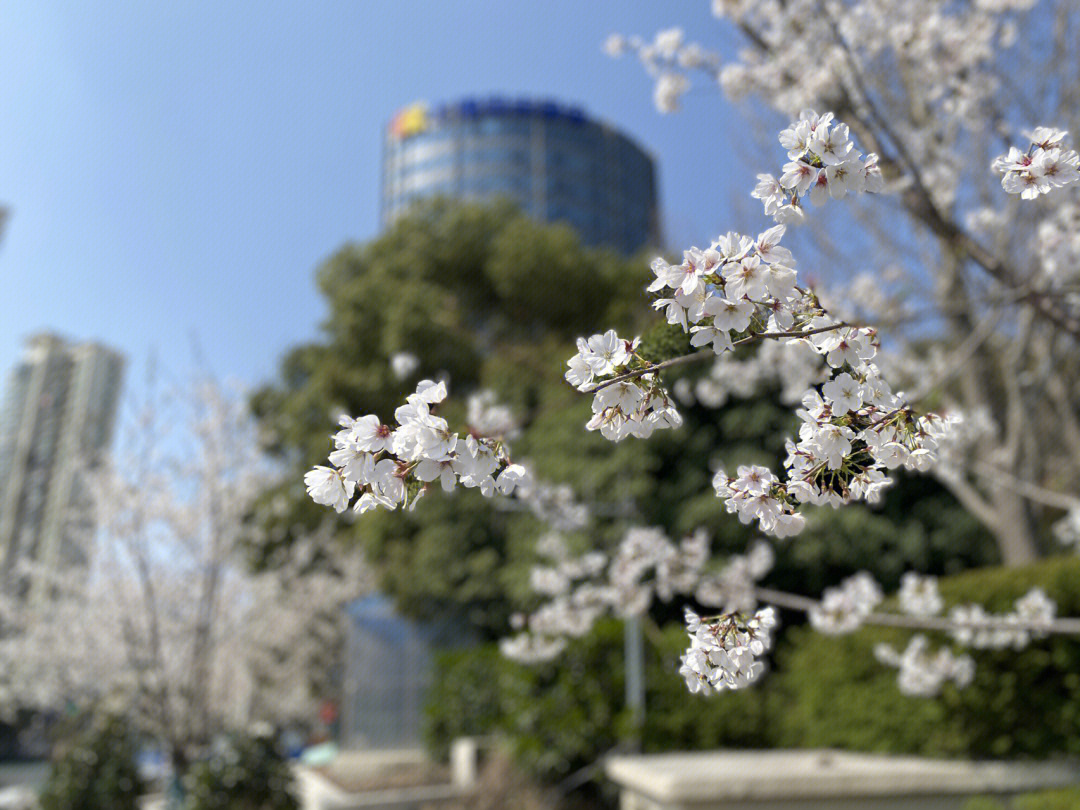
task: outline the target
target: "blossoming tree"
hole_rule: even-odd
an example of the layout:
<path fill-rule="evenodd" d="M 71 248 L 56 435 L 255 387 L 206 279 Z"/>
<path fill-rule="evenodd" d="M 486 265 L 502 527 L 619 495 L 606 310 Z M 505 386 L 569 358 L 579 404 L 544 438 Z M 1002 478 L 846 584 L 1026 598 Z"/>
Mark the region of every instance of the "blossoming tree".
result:
<path fill-rule="evenodd" d="M 42 599 L 9 599 L 5 604 L 2 648 L 4 702 L 7 707 L 55 708 L 65 702 L 105 702 L 130 717 L 141 731 L 160 742 L 180 774 L 216 733 L 256 721 L 285 722 L 310 720 L 321 688 L 326 690 L 326 654 L 342 641 L 343 606 L 368 588 L 366 567 L 358 554 L 340 555 L 323 539 L 312 537 L 272 569 L 252 574 L 242 546 L 256 498 L 274 472 L 261 457 L 248 414 L 238 398 L 212 383 L 199 383 L 190 395 L 169 398 L 144 409 L 123 436 L 117 459 L 94 481 L 93 501 L 100 525 L 100 538 L 84 538 L 89 566 L 53 571 L 26 571 L 45 585 Z"/>
<path fill-rule="evenodd" d="M 675 112 L 694 80 L 717 87 L 733 102 L 753 98 L 758 118 L 796 117 L 802 109 L 831 109 L 860 144 L 875 153 L 887 194 L 883 200 L 852 199 L 850 180 L 835 181 L 838 166 L 831 153 L 820 168 L 801 161 L 798 140 L 782 140 L 790 162 L 760 178 L 754 193 L 770 216 L 801 219 L 806 199 L 847 198 L 847 210 L 814 217 L 803 230 L 807 243 L 829 244 L 840 272 L 814 267 L 833 283 L 818 291 L 837 315 L 880 326 L 887 338 L 875 361 L 916 399 L 933 399 L 965 419 L 934 472 L 997 539 L 1006 562 L 1027 562 L 1038 554 L 1037 524 L 1064 509 L 1073 515 L 1058 531 L 1070 543 L 1076 535 L 1076 488 L 1080 485 L 1076 339 L 1080 333 L 1076 297 L 1076 189 L 1048 194 L 1072 182 L 1076 171 L 1056 129 L 1033 129 L 1030 141 L 1020 134 L 1044 120 L 1074 128 L 1078 78 L 1068 55 L 1080 28 L 1076 7 L 1067 2 L 819 2 L 757 3 L 717 0 L 712 10 L 742 42 L 735 54 L 720 54 L 672 27 L 649 40 L 613 35 L 605 46 L 611 55 L 634 53 L 656 79 L 655 103 L 662 112 Z M 719 365 L 713 379 L 723 380 L 733 368 L 730 359 Z M 783 372 L 799 362 L 789 353 Z"/>

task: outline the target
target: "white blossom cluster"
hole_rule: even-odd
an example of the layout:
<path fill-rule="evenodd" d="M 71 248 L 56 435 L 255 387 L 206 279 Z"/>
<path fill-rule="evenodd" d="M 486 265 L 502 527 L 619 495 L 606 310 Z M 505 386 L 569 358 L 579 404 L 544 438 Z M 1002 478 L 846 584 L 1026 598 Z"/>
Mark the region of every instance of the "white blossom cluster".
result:
<path fill-rule="evenodd" d="M 873 361 L 880 345 L 875 329 L 845 325 L 829 317 L 813 293 L 798 287 L 793 254 L 780 243 L 787 227 L 781 223 L 753 238 L 735 233 L 723 235 L 707 249 L 688 249 L 677 266 L 656 258 L 651 267 L 656 278 L 647 289 L 662 296 L 653 305 L 664 312 L 667 322 L 691 333 L 691 347 L 709 346 L 719 357 L 739 343 L 760 337 L 798 343 L 823 359 L 828 371 L 802 376 L 811 386 L 801 394 L 799 442 L 789 441 L 785 481 L 763 467 L 743 467 L 732 478 L 721 468 L 714 477 L 714 487 L 730 511 L 746 523 L 756 519 L 763 532 L 779 537 L 795 535 L 805 526 L 800 504 L 838 506 L 856 499 L 877 500 L 889 481 L 885 471 L 901 467 L 924 471 L 933 464 L 938 444 L 950 425 L 933 414 L 917 418 L 883 378 Z M 682 421 L 651 364 L 638 352 L 640 340 L 626 341 L 613 331 L 578 340 L 578 351 L 568 362 L 567 380 L 579 390 L 594 393 L 593 417 L 586 426 L 615 441 L 629 435 L 645 438 L 657 427 L 674 427 Z M 807 113 L 781 135 L 790 152 L 829 183 L 830 170 L 862 161 L 851 142 L 846 125 L 832 122 L 832 116 Z M 787 204 L 794 205 L 809 186 L 798 186 Z M 828 375 L 820 389 L 812 384 Z"/>
<path fill-rule="evenodd" d="M 758 581 L 773 567 L 774 553 L 768 542 L 759 540 L 743 555 L 732 555 L 721 569 L 708 571 L 709 539 L 701 529 L 675 544 L 660 529 L 635 527 L 628 531 L 611 557 L 595 551 L 572 557 L 561 535 L 551 531 L 537 542 L 537 552 L 546 562 L 533 568 L 530 579 L 531 589 L 547 601 L 531 615 L 516 615 L 511 623 L 521 633 L 500 643 L 505 656 L 527 663 L 548 660 L 563 652 L 568 639 L 584 636 L 602 615 L 613 614 L 624 618 L 645 614 L 655 598 L 668 602 L 674 595 L 693 595 L 697 603 L 722 610 L 720 615 L 706 619 L 690 608 L 685 609 L 690 643 L 681 660 L 681 671 L 691 692 L 709 693 L 748 686 L 763 672 L 762 655 L 769 649 L 775 618 L 772 606 L 758 610 Z M 824 634 L 852 633 L 868 622 L 907 625 L 947 631 L 957 643 L 974 648 L 1021 648 L 1051 631 L 1057 608 L 1041 589 L 1035 588 L 1017 601 L 1013 613 L 992 616 L 976 605 L 955 606 L 945 620 L 937 618 L 944 608 L 935 577 L 905 573 L 897 597 L 902 614 L 878 615 L 876 611 L 883 600 L 882 589 L 864 570 L 825 590 L 819 602 L 796 601 L 790 606 L 806 611 L 811 627 Z M 885 644 L 874 648 L 877 659 L 898 669 L 898 686 L 905 695 L 932 697 L 950 680 L 960 689 L 972 681 L 975 666 L 971 658 L 943 649 L 931 654 L 926 638 L 916 634 L 902 653 Z"/>
<path fill-rule="evenodd" d="M 593 417 L 585 424 L 588 430 L 599 430 L 604 437 L 616 442 L 628 436 L 647 438 L 657 429 L 678 427 L 683 421 L 669 396 L 652 374 L 645 374 L 633 380 L 625 380 L 596 391 L 592 407 Z M 565 375 L 566 379 L 580 391 L 589 391 L 596 380 L 617 375 L 631 366 L 643 362 L 636 352 L 640 340 L 629 341 L 619 338 L 613 329 L 586 339 L 580 337 L 577 342 L 578 352 L 568 361 L 569 369 Z"/>
<path fill-rule="evenodd" d="M 526 664 L 533 664 L 552 660 L 563 652 L 566 647 L 566 639 L 562 637 L 548 637 L 536 632 L 521 632 L 516 635 L 501 639 L 499 643 L 502 655 L 511 660 Z M 515 622 L 514 629 L 520 630 L 525 625 Z"/>
<path fill-rule="evenodd" d="M 988 614 L 982 606 L 975 604 L 954 606 L 948 617 L 954 626 L 951 633 L 957 643 L 977 649 L 1023 649 L 1034 639 L 1044 638 L 1055 617 L 1057 605 L 1039 588 L 1033 588 L 1016 602 L 1014 611 L 1006 614 Z"/>
<path fill-rule="evenodd" d="M 729 512 L 737 514 L 741 522 L 748 523 L 756 518 L 762 531 L 778 538 L 792 536 L 801 532 L 805 524 L 805 517 L 796 510 L 796 505 L 790 501 L 778 478 L 766 467 L 758 465 L 739 467 L 735 478 L 728 477 L 723 468 L 714 475 L 713 484 L 718 497 L 725 499 L 725 506 Z"/>
<path fill-rule="evenodd" d="M 937 463 L 933 472 L 942 479 L 958 478 L 963 476 L 970 456 L 1000 433 L 1000 427 L 988 408 L 981 407 L 964 411 L 952 407 L 948 413 L 949 431 L 939 439 Z"/>
<path fill-rule="evenodd" d="M 1045 637 L 1055 617 L 1056 606 L 1041 589 L 1035 588 L 1016 601 L 1014 612 L 1002 615 L 988 614 L 982 606 L 974 604 L 954 606 L 948 615 L 951 636 L 958 644 L 977 649 L 1023 649 L 1034 639 Z M 970 683 L 974 675 L 974 663 L 968 655 L 956 655 L 943 648 L 931 656 L 925 636 L 915 635 L 903 653 L 898 653 L 887 645 L 879 645 L 874 650 L 879 661 L 899 668 L 898 679 L 899 688 L 906 694 L 918 696 L 933 696 L 939 693 L 943 683 L 952 680 L 959 689 Z M 909 572 L 904 575 L 898 595 L 901 611 L 916 617 L 932 617 L 941 613 L 944 606 L 938 591 L 936 577 L 922 576 Z"/>
<path fill-rule="evenodd" d="M 498 493 L 509 495 L 520 485 L 528 485 L 529 474 L 525 467 L 510 462 L 501 432 L 490 435 L 475 427 L 463 438 L 450 430 L 446 420 L 432 411 L 447 395 L 446 383 L 423 380 L 395 413 L 397 428 L 388 427 L 374 414 L 354 419 L 345 415 L 340 418 L 341 429 L 334 437 L 335 448 L 329 456 L 331 467 L 319 466 L 305 474 L 306 489 L 316 503 L 331 506 L 339 513 L 349 508 L 360 514 L 378 507 L 390 509 L 413 504 L 424 492 L 429 483 L 438 480 L 444 490 L 449 491 L 458 483 L 467 488 L 478 488 L 485 497 Z M 470 413 L 481 420 L 486 427 L 505 431 L 513 426 L 505 413 L 486 399 L 470 404 Z"/>
<path fill-rule="evenodd" d="M 390 363 L 391 371 L 398 380 L 403 380 L 410 376 L 419 366 L 419 359 L 413 353 L 404 351 L 396 353 L 390 357 Z"/>
<path fill-rule="evenodd" d="M 651 42 L 647 42 L 638 37 L 627 37 L 617 34 L 610 35 L 604 43 L 604 50 L 610 57 L 618 57 L 628 52 L 634 52 L 651 76 L 655 78 L 654 102 L 658 110 L 664 114 L 679 111 L 681 104 L 681 98 L 690 87 L 690 82 L 684 71 L 692 70 L 703 71 L 716 77 L 720 62 L 718 55 L 693 42 L 687 42 L 682 29 L 674 27 L 659 31 Z"/>
<path fill-rule="evenodd" d="M 804 215 L 802 204 L 807 197 L 815 205 L 821 205 L 828 199 L 842 199 L 850 193 L 880 192 L 884 184 L 876 153 L 862 157 L 852 141 L 848 125 L 834 122 L 832 113 L 818 114 L 812 110 L 803 110 L 798 120 L 779 133 L 779 141 L 788 153 L 789 162 L 783 166 L 783 173 L 779 179 L 770 174 L 760 174 L 752 196 L 762 201 L 765 213 L 780 222 L 801 221 Z"/>
<path fill-rule="evenodd" d="M 690 594 L 701 580 L 703 568 L 709 558 L 709 536 L 700 529 L 675 544 L 658 528 L 630 527 L 612 556 L 594 551 L 577 558 L 569 554 L 564 541 L 557 533 L 545 534 L 537 544 L 537 552 L 546 562 L 531 569 L 530 581 L 533 591 L 547 600 L 532 614 L 515 616 L 514 624 L 519 634 L 500 643 L 503 654 L 513 659 L 526 662 L 545 660 L 561 652 L 567 639 L 583 636 L 602 615 L 613 614 L 624 618 L 643 614 L 651 605 L 654 597 L 668 602 L 675 594 Z"/>
<path fill-rule="evenodd" d="M 768 44 L 768 49 L 747 48 L 740 52 L 740 61 L 724 65 L 720 75 L 720 86 L 734 99 L 751 92 L 761 94 L 780 110 L 799 109 L 832 97 L 850 78 L 850 52 L 855 50 L 864 64 L 880 59 L 919 67 L 919 97 L 935 115 L 951 119 L 969 117 L 979 110 L 998 84 L 984 66 L 993 54 L 1014 38 L 1006 12 L 1030 8 L 1035 0 L 1008 0 L 952 6 L 932 0 L 856 0 L 844 3 L 803 0 L 781 3 L 742 0 L 713 0 L 713 12 L 757 33 L 757 40 Z"/>
<path fill-rule="evenodd" d="M 844 580 L 839 587 L 826 589 L 819 602 L 808 613 L 808 618 L 813 628 L 825 634 L 840 634 L 853 632 L 859 628 L 882 600 L 884 596 L 879 586 L 869 573 L 862 571 Z"/>
<path fill-rule="evenodd" d="M 661 258 L 654 259 L 652 270 L 656 277 L 646 290 L 666 296 L 654 301 L 653 307 L 664 312 L 667 322 L 693 334 L 691 345 L 695 347 L 710 346 L 717 356 L 733 348 L 732 337 L 751 332 L 785 332 L 793 329 L 797 321 L 804 321 L 822 313 L 813 298 L 798 288 L 793 255 L 780 244 L 786 226 L 778 225 L 753 238 L 729 231 L 704 250 L 694 247 L 684 253 L 682 263 L 673 266 Z"/>
<path fill-rule="evenodd" d="M 1080 194 L 1074 192 L 1066 199 L 1056 204 L 1050 214 L 1038 226 L 1032 245 L 1047 284 L 1050 288 L 1060 292 L 1067 303 L 1073 307 L 1080 306 Z"/>
<path fill-rule="evenodd" d="M 992 168 L 1002 174 L 1002 186 L 1006 192 L 1019 195 L 1024 199 L 1034 199 L 1053 190 L 1076 182 L 1079 178 L 1080 155 L 1074 150 L 1064 148 L 1062 142 L 1067 134 L 1064 130 L 1040 127 L 1025 135 L 1032 141 L 1030 146 L 1025 152 L 1014 146 L 1010 148 L 1007 154 L 1000 156 L 993 161 Z"/>
<path fill-rule="evenodd" d="M 969 118 L 981 110 L 999 82 L 985 66 L 992 54 L 1014 42 L 1017 34 L 1009 13 L 1029 9 L 1035 0 L 1005 0 L 953 6 L 929 0 L 856 0 L 844 3 L 797 0 L 783 3 L 742 0 L 712 0 L 713 15 L 731 20 L 739 29 L 752 34 L 752 44 L 721 65 L 719 57 L 695 44 L 683 45 L 684 37 L 679 29 L 666 29 L 651 43 L 636 37 L 610 36 L 604 48 L 611 57 L 634 51 L 655 79 L 674 74 L 689 88 L 689 76 L 679 68 L 704 68 L 707 79 L 716 80 L 729 97 L 736 101 L 753 92 L 762 96 L 777 109 L 787 113 L 832 99 L 850 77 L 850 54 L 854 49 L 862 61 L 884 60 L 920 66 L 919 99 L 941 118 Z M 675 55 L 688 50 L 686 59 L 659 61 L 660 43 L 676 46 Z M 679 106 L 657 102 L 660 112 L 674 112 Z M 692 56 L 700 51 L 708 56 L 705 64 L 700 66 Z"/>
<path fill-rule="evenodd" d="M 900 608 L 904 613 L 914 616 L 934 616 L 940 613 L 944 606 L 943 600 L 938 592 L 937 581 L 936 577 L 920 575 L 914 572 L 908 572 L 903 575 L 898 596 Z"/>
<path fill-rule="evenodd" d="M 659 257 L 651 264 L 655 279 L 647 290 L 667 296 L 654 301 L 654 308 L 663 311 L 668 322 L 692 333 L 691 346 L 710 346 L 717 356 L 733 348 L 733 337 L 764 332 L 783 333 L 823 315 L 812 296 L 797 288 L 793 257 L 780 243 L 786 227 L 778 224 L 755 239 L 731 232 L 721 237 L 707 249 L 692 248 L 684 252 L 683 263 L 673 266 Z M 637 351 L 640 340 L 626 341 L 610 331 L 578 340 L 578 351 L 568 362 L 567 380 L 580 391 L 595 391 L 594 416 L 588 426 L 617 441 L 627 435 L 646 437 L 656 428 L 679 426 L 681 418 L 652 372 L 602 387 L 603 381 L 649 366 Z"/>
<path fill-rule="evenodd" d="M 884 643 L 874 646 L 875 659 L 884 664 L 898 668 L 898 687 L 903 694 L 919 697 L 932 697 L 939 694 L 944 683 L 951 681 L 960 689 L 970 684 L 974 676 L 974 663 L 970 656 L 953 654 L 948 648 L 940 648 L 936 654 L 930 654 L 928 640 L 923 634 L 917 634 L 911 638 L 904 652 L 898 652 L 890 645 Z"/>
<path fill-rule="evenodd" d="M 608 579 L 613 590 L 614 608 L 617 615 L 624 616 L 640 615 L 649 608 L 653 595 L 666 603 L 676 594 L 691 594 L 699 581 L 702 569 L 710 557 L 710 538 L 702 528 L 686 536 L 677 546 L 658 528 L 634 527 L 628 530 L 613 556 L 608 572 Z"/>
<path fill-rule="evenodd" d="M 518 423 L 510 407 L 499 401 L 495 392 L 489 389 L 485 389 L 470 395 L 467 401 L 467 424 L 472 431 L 482 436 L 491 437 L 499 437 L 505 441 L 516 439 L 520 432 Z"/>
<path fill-rule="evenodd" d="M 756 585 L 773 567 L 775 556 L 770 543 L 759 539 L 751 546 L 746 554 L 730 556 L 720 571 L 703 577 L 694 592 L 695 600 L 703 605 L 720 608 L 723 613 L 748 613 L 757 608 Z"/>
<path fill-rule="evenodd" d="M 1057 198 L 1054 205 L 1039 223 L 1029 243 L 1033 268 L 1038 267 L 1031 279 L 1033 286 L 1052 291 L 1061 297 L 1064 304 L 1073 309 L 1080 307 L 1080 187 L 1074 186 L 1071 192 Z M 992 241 L 994 237 L 1008 231 L 1014 215 L 1007 207 L 980 207 L 970 212 L 965 219 L 967 227 L 986 241 Z"/>
<path fill-rule="evenodd" d="M 773 628 L 777 625 L 774 608 L 766 607 L 746 618 L 741 614 L 727 614 L 712 618 L 703 618 L 690 610 L 686 609 L 686 622 L 691 644 L 681 658 L 680 672 L 684 677 L 691 693 L 709 694 L 723 690 L 744 688 L 754 682 L 764 671 L 764 664 L 759 660 L 771 646 Z"/>
<path fill-rule="evenodd" d="M 525 663 L 549 660 L 563 651 L 567 638 L 578 638 L 586 634 L 597 620 L 609 610 L 612 599 L 610 590 L 594 583 L 607 565 L 607 557 L 599 552 L 591 552 L 579 557 L 571 557 L 562 536 L 557 532 L 548 532 L 537 543 L 537 552 L 547 559 L 547 563 L 533 567 L 530 576 L 531 589 L 549 600 L 530 615 L 517 614 L 512 619 L 512 625 L 519 633 L 500 642 L 501 653 L 510 659 Z"/>
<path fill-rule="evenodd" d="M 715 474 L 712 484 L 730 511 L 746 523 L 756 519 L 762 531 L 780 538 L 800 533 L 806 521 L 798 508 L 803 504 L 839 506 L 859 498 L 875 503 L 891 481 L 884 472 L 899 467 L 923 471 L 932 466 L 939 440 L 947 433 L 949 422 L 932 414 L 915 418 L 879 377 L 873 364 L 863 362 L 861 373 L 840 372 L 818 390 L 812 390 L 804 396 L 799 441 L 787 440 L 786 481 L 782 482 L 767 468 L 759 466 L 740 466 L 732 478 L 722 469 Z M 857 343 L 856 330 L 851 330 L 852 336 L 839 338 L 841 343 Z"/>
<path fill-rule="evenodd" d="M 1066 512 L 1068 513 L 1053 525 L 1052 530 L 1057 541 L 1063 545 L 1071 546 L 1080 551 L 1080 505 Z"/>
<path fill-rule="evenodd" d="M 713 15 L 731 21 L 734 33 L 745 35 L 746 46 L 721 58 L 697 45 L 692 46 L 710 57 L 705 64 L 684 68 L 675 60 L 656 68 L 656 44 L 636 37 L 609 37 L 609 54 L 635 51 L 655 82 L 654 100 L 662 113 L 676 112 L 696 75 L 706 84 L 717 84 L 731 101 L 738 102 L 752 93 L 786 116 L 804 109 L 848 104 L 867 113 L 866 77 L 885 72 L 902 84 L 906 107 L 917 112 L 915 121 L 899 117 L 896 122 L 910 159 L 908 168 L 921 174 L 921 183 L 938 206 L 951 204 L 961 188 L 970 134 L 988 131 L 997 124 L 995 94 L 1003 87 L 997 57 L 1018 40 L 1018 14 L 1032 8 L 1036 0 L 982 0 L 970 3 L 942 3 L 938 0 L 797 0 L 784 2 L 741 0 L 713 0 Z"/>
<path fill-rule="evenodd" d="M 797 405 L 807 390 L 828 380 L 829 368 L 824 358 L 807 340 L 770 340 L 759 343 L 754 350 L 738 355 L 731 351 L 717 356 L 707 375 L 692 380 L 685 377 L 676 380 L 672 391 L 680 403 L 688 405 L 696 402 L 711 408 L 721 407 L 731 398 L 749 398 L 766 388 L 778 388 L 778 400 L 787 405 Z M 875 323 L 880 320 L 912 320 L 914 315 L 905 300 L 894 295 L 887 285 L 910 284 L 902 268 L 894 266 L 873 273 L 860 273 L 838 285 L 815 285 L 814 293 L 832 317 L 845 322 Z M 882 375 L 890 379 L 917 379 L 928 371 L 935 372 L 943 359 L 921 353 L 916 357 L 894 352 L 884 354 L 879 350 L 874 359 Z M 907 368 L 909 362 L 916 368 Z"/>
<path fill-rule="evenodd" d="M 517 491 L 518 499 L 526 504 L 534 515 L 542 522 L 557 531 L 573 531 L 586 527 L 590 518 L 589 508 L 578 501 L 571 487 L 567 485 L 553 485 L 534 479 L 529 487 Z"/>

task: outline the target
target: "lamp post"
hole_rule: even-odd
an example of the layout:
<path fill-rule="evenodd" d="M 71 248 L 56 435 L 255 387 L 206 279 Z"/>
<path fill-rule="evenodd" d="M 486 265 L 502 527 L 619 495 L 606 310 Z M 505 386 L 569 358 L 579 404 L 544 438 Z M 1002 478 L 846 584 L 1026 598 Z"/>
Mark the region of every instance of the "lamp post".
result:
<path fill-rule="evenodd" d="M 624 649 L 625 695 L 626 704 L 631 714 L 632 730 L 631 748 L 639 752 L 642 744 L 642 736 L 645 714 L 645 688 L 644 655 L 641 619 L 635 616 L 627 619 L 624 625 Z"/>

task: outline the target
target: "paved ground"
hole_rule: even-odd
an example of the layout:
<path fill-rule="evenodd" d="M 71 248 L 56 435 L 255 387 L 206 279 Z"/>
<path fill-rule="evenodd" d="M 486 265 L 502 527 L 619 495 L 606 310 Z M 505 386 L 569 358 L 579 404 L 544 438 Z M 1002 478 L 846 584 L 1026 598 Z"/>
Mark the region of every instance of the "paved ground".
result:
<path fill-rule="evenodd" d="M 48 774 L 48 764 L 46 760 L 35 761 L 0 762 L 0 788 L 16 786 L 27 786 L 36 788 L 43 783 Z"/>

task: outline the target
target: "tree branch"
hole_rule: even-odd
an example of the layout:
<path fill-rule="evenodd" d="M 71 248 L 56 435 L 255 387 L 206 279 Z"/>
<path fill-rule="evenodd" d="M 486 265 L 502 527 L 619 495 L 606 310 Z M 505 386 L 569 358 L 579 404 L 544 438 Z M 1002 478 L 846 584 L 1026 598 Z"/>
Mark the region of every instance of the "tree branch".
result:
<path fill-rule="evenodd" d="M 1064 635 L 1080 635 L 1080 618 L 1069 617 L 1057 618 L 1048 623 L 1019 620 L 1007 620 L 992 616 L 985 620 L 972 622 L 957 621 L 941 616 L 916 616 L 894 613 L 874 612 L 865 617 L 864 624 L 941 632 L 948 632 L 958 629 L 984 629 L 998 626 L 1014 630 L 1020 629 Z M 819 603 L 813 599 L 795 594 L 756 586 L 753 591 L 759 599 L 770 604 L 805 613 L 818 607 Z"/>
<path fill-rule="evenodd" d="M 1011 288 L 1023 287 L 1020 274 L 981 245 L 953 219 L 942 212 L 935 203 L 922 178 L 920 169 L 903 140 L 877 108 L 862 79 L 858 58 L 830 16 L 836 38 L 848 64 L 855 93 L 848 90 L 847 95 L 852 98 L 851 111 L 857 115 L 860 104 L 866 112 L 867 124 L 878 129 L 892 144 L 913 185 L 903 193 L 903 198 L 910 212 L 940 238 L 954 245 L 997 281 Z M 1058 301 L 1047 292 L 1031 289 L 1024 297 L 1043 317 L 1080 340 L 1080 318 L 1061 307 Z M 895 164 L 897 159 L 889 159 Z M 881 158 L 886 157 L 882 150 Z"/>
<path fill-rule="evenodd" d="M 695 363 L 718 357 L 714 351 L 705 349 L 627 372 L 601 382 L 582 392 L 587 393 L 594 393 L 617 383 L 674 367 Z M 801 338 L 852 326 L 847 323 L 843 322 L 804 331 L 774 332 L 755 333 L 733 342 L 732 347 L 746 344 L 762 339 Z"/>

